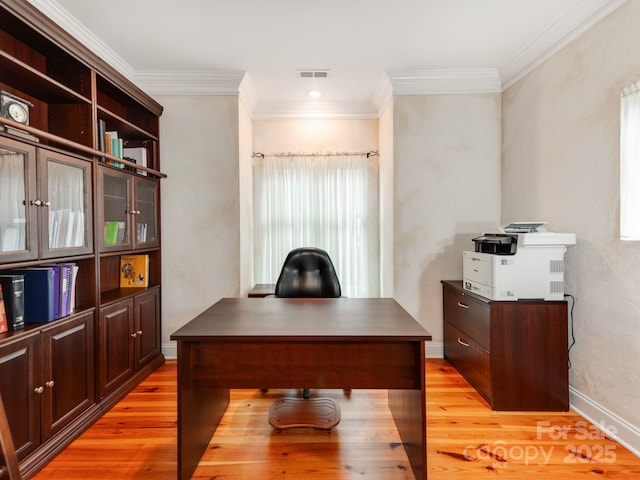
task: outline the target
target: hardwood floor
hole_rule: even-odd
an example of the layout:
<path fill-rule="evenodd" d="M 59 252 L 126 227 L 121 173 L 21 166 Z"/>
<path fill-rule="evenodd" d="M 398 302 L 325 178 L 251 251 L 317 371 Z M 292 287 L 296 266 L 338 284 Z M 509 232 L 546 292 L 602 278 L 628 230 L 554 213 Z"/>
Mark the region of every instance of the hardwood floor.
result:
<path fill-rule="evenodd" d="M 640 458 L 606 437 L 575 413 L 539 413 L 493 412 L 457 372 L 443 360 L 429 359 L 427 363 L 428 476 L 430 480 L 449 480 L 503 477 L 512 480 L 548 478 L 568 480 L 592 478 L 632 479 L 640 477 Z M 273 400 L 284 393 L 295 395 L 294 391 L 271 390 L 265 394 L 257 390 L 232 391 L 231 404 L 193 478 L 201 480 L 276 478 L 393 480 L 414 478 L 387 406 L 385 391 L 355 390 L 348 399 L 341 390 L 313 391 L 340 401 L 342 421 L 331 434 L 316 430 L 298 429 L 276 433 L 267 421 L 267 411 Z M 33 478 L 37 480 L 165 480 L 176 479 L 176 362 L 167 362 Z"/>

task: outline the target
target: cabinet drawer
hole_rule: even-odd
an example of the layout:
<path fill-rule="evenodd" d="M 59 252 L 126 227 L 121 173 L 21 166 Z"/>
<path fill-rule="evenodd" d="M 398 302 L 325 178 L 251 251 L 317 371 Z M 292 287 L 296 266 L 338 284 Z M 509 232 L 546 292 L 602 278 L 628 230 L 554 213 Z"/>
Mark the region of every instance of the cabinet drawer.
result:
<path fill-rule="evenodd" d="M 444 324 L 444 356 L 487 401 L 491 405 L 492 403 L 490 369 L 490 357 L 488 352 L 472 340 L 461 331 L 445 321 Z"/>
<path fill-rule="evenodd" d="M 445 286 L 443 290 L 443 300 L 444 316 L 445 320 L 463 332 L 475 342 L 485 349 L 490 351 L 490 309 L 489 305 L 483 303 L 462 292 L 454 290 Z"/>

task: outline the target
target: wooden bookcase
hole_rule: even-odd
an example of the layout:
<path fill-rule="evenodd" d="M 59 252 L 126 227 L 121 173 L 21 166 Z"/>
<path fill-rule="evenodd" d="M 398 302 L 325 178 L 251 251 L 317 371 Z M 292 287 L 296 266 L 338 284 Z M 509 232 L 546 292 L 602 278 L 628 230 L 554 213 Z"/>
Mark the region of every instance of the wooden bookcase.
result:
<path fill-rule="evenodd" d="M 21 268 L 73 262 L 78 268 L 74 311 L 69 315 L 47 323 L 27 323 L 24 328 L 0 334 L 0 389 L 23 478 L 28 479 L 165 360 L 161 352 L 161 259 L 160 184 L 159 129 L 160 105 L 25 0 L 0 0 L 0 89 L 32 104 L 27 126 L 0 116 L 0 190 L 7 192 L 0 203 L 0 274 Z M 149 287 L 120 289 L 120 257 L 136 253 L 149 256 Z M 116 131 L 126 147 L 145 149 L 147 166 L 106 153 L 100 138 L 102 131 Z M 123 241 L 105 241 L 105 224 L 116 220 L 123 225 Z"/>

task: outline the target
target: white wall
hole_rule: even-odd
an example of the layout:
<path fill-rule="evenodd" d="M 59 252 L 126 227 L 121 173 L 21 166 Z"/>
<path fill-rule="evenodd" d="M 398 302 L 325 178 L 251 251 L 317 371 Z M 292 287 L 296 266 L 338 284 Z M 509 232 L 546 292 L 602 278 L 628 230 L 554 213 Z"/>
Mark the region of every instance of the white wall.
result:
<path fill-rule="evenodd" d="M 378 120 L 321 119 L 283 119 L 281 120 L 254 120 L 253 125 L 253 147 L 256 152 L 267 153 L 297 152 L 304 153 L 327 152 L 350 152 L 378 150 Z"/>
<path fill-rule="evenodd" d="M 577 233 L 578 244 L 568 250 L 566 257 L 566 291 L 576 296 L 575 317 L 576 344 L 571 353 L 570 383 L 572 388 L 572 405 L 584 408 L 594 421 L 616 422 L 636 452 L 640 451 L 640 257 L 640 243 L 619 241 L 619 141 L 620 89 L 640 78 L 640 1 L 629 1 L 612 14 L 504 93 L 503 202 L 503 221 L 540 219 L 549 221 L 549 229 Z"/>
<path fill-rule="evenodd" d="M 380 297 L 393 297 L 393 271 L 393 195 L 393 181 L 394 177 L 393 170 L 393 148 L 394 144 L 393 137 L 394 133 L 393 126 L 393 102 L 391 99 L 384 108 L 379 119 L 379 174 L 380 180 L 379 184 L 380 228 L 380 276 L 381 282 Z"/>
<path fill-rule="evenodd" d="M 245 295 L 251 284 L 251 214 L 249 157 L 251 150 L 265 152 L 369 151 L 381 149 L 381 212 L 383 216 L 383 294 L 395 296 L 434 336 L 435 355 L 442 355 L 442 321 L 440 280 L 461 278 L 461 251 L 472 247 L 471 238 L 499 221 L 500 96 L 492 94 L 479 95 L 442 95 L 397 97 L 386 107 L 380 120 L 252 120 L 237 96 L 161 96 L 157 99 L 166 109 L 161 119 L 162 169 L 169 176 L 162 184 L 163 259 L 163 345 L 168 356 L 170 334 L 221 297 Z"/>
<path fill-rule="evenodd" d="M 246 296 L 253 285 L 253 192 L 252 151 L 253 146 L 252 142 L 253 130 L 252 120 L 243 102 L 239 100 L 239 183 L 240 231 L 240 296 Z"/>
<path fill-rule="evenodd" d="M 239 161 L 239 120 L 238 96 L 157 96 L 158 101 L 165 107 L 160 123 L 161 149 L 161 169 L 168 177 L 161 182 L 162 258 L 163 279 L 162 284 L 162 335 L 163 349 L 167 355 L 175 357 L 175 346 L 169 342 L 169 335 L 223 296 L 239 296 L 240 290 Z"/>
<path fill-rule="evenodd" d="M 442 288 L 440 280 L 462 279 L 462 252 L 473 248 L 471 238 L 498 224 L 500 219 L 500 189 L 501 103 L 499 94 L 472 94 L 466 95 L 430 95 L 396 96 L 393 101 L 394 175 L 394 248 L 394 296 L 403 307 L 427 328 L 433 337 L 433 342 L 427 344 L 428 355 L 442 355 Z"/>

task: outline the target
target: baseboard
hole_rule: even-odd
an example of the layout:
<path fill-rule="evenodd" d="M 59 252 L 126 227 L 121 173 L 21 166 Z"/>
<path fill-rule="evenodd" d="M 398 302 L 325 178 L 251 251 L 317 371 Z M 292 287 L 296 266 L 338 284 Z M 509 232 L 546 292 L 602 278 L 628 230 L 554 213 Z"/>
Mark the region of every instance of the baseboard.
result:
<path fill-rule="evenodd" d="M 425 343 L 425 358 L 444 358 L 444 342 L 434 342 L 430 341 Z"/>
<path fill-rule="evenodd" d="M 176 360 L 177 358 L 177 343 L 175 342 L 171 342 L 169 343 L 163 343 L 161 347 L 162 352 L 167 360 Z"/>
<path fill-rule="evenodd" d="M 640 429 L 626 421 L 572 387 L 569 387 L 569 393 L 570 405 L 573 410 L 582 416 L 594 425 L 604 431 L 607 436 L 618 442 L 637 456 L 640 456 Z"/>

